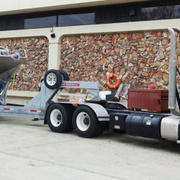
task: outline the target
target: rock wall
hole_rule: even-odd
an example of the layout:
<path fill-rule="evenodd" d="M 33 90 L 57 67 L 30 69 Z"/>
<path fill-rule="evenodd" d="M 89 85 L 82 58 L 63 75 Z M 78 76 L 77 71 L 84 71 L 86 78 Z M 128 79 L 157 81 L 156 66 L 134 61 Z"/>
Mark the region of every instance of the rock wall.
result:
<path fill-rule="evenodd" d="M 99 81 L 101 85 L 101 89 L 108 89 L 106 85 L 106 79 L 108 74 L 114 73 L 119 75 L 122 83 L 130 83 L 132 87 L 141 88 L 146 88 L 150 85 L 154 85 L 158 89 L 166 89 L 168 84 L 168 72 L 170 49 L 170 40 L 168 32 L 162 31 L 164 32 L 121 33 L 109 34 L 89 35 L 67 36 L 62 39 L 61 56 L 61 63 L 60 68 L 66 70 L 69 74 L 71 80 L 80 80 Z M 176 41 L 179 42 L 179 34 Z M 180 63 L 180 57 L 179 60 Z"/>
<path fill-rule="evenodd" d="M 61 63 L 60 68 L 68 72 L 71 80 L 99 81 L 101 85 L 101 89 L 108 89 L 106 85 L 106 79 L 108 74 L 114 73 L 120 75 L 121 82 L 131 84 L 132 87 L 142 88 L 146 88 L 151 84 L 155 86 L 159 89 L 166 89 L 168 84 L 168 72 L 170 49 L 170 41 L 168 32 L 164 31 L 158 32 L 122 33 L 90 35 L 66 36 L 62 38 L 61 47 Z M 39 89 L 38 87 L 40 80 L 48 69 L 48 41 L 44 36 L 39 38 L 29 38 L 7 39 L 0 39 L 0 46 L 6 47 L 7 45 L 10 50 L 15 50 L 26 49 L 28 58 L 26 64 L 21 66 L 19 70 L 16 72 L 14 81 L 11 85 L 9 89 L 35 91 Z M 178 65 L 180 70 L 180 57 L 178 57 Z M 180 39 L 180 33 L 177 36 L 177 43 Z M 179 75 L 177 81 L 180 83 Z"/>
<path fill-rule="evenodd" d="M 27 53 L 27 63 L 23 65 L 20 66 L 20 67 L 15 74 L 13 81 L 10 86 L 10 89 L 16 90 L 35 91 L 39 89 L 39 83 L 41 78 L 47 70 L 48 68 L 48 40 L 44 37 L 40 37 L 38 38 L 28 38 L 8 39 L 0 39 L 0 46 L 6 47 L 7 46 L 11 51 L 25 49 Z"/>

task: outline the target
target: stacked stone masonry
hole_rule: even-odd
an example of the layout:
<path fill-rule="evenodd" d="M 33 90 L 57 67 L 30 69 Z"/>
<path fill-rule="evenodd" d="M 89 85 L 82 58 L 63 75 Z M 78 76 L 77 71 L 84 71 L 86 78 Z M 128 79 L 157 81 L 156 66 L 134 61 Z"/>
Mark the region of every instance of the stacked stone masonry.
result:
<path fill-rule="evenodd" d="M 61 61 L 60 68 L 66 70 L 70 76 L 71 81 L 72 80 L 95 81 L 99 81 L 101 85 L 101 89 L 108 89 L 106 85 L 106 79 L 108 74 L 114 73 L 120 76 L 121 82 L 131 84 L 131 87 L 138 88 L 146 88 L 150 85 L 154 85 L 158 89 L 167 89 L 168 83 L 168 77 L 169 71 L 168 71 L 170 51 L 170 38 L 168 32 L 164 31 L 160 32 L 146 32 L 124 33 L 107 34 L 89 35 L 68 36 L 62 37 L 61 48 Z M 180 57 L 178 57 L 178 65 L 180 69 Z M 180 37 L 177 33 L 177 42 L 179 42 Z M 178 77 L 178 82 L 180 83 L 179 75 Z M 178 47 L 180 45 L 177 43 Z"/>
<path fill-rule="evenodd" d="M 24 52 L 20 49 L 25 49 L 27 53 L 27 59 L 26 64 L 21 65 L 20 67 L 15 74 L 13 79 L 10 85 L 9 89 L 17 90 L 32 91 L 37 91 L 39 88 L 39 83 L 41 79 L 44 75 L 48 68 L 48 42 L 47 38 L 43 37 L 40 37 L 36 38 L 28 38 L 8 39 L 0 39 L 0 46 L 7 47 L 12 51 L 18 51 L 22 54 Z"/>
<path fill-rule="evenodd" d="M 107 89 L 106 82 L 107 75 L 114 73 L 119 75 L 122 83 L 126 83 L 131 84 L 131 87 L 142 88 L 146 88 L 150 85 L 154 85 L 158 89 L 167 89 L 168 83 L 168 72 L 170 49 L 170 40 L 168 32 L 164 31 L 158 32 L 145 32 L 125 33 L 103 34 L 70 36 L 66 36 L 61 39 L 61 58 L 60 69 L 63 69 L 68 72 L 71 80 L 95 81 L 99 81 L 102 89 Z M 15 50 L 26 49 L 28 58 L 26 64 L 21 66 L 19 70 L 16 72 L 14 80 L 9 89 L 31 91 L 37 91 L 39 88 L 39 84 L 40 80 L 48 69 L 48 40 L 44 37 L 39 37 L 37 38 L 2 39 L 0 41 L 0 46 L 7 47 L 11 50 Z M 177 33 L 177 46 L 180 47 L 179 45 L 180 35 Z M 180 57 L 177 57 L 178 65 L 180 70 Z M 180 79 L 178 75 L 178 82 L 180 85 Z"/>

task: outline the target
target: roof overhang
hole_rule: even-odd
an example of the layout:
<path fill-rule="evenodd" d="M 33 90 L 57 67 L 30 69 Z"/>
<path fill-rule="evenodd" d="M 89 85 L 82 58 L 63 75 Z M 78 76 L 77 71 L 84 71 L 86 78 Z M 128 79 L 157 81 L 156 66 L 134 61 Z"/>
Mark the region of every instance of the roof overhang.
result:
<path fill-rule="evenodd" d="M 133 2 L 137 2 L 150 1 L 148 0 L 60 0 L 30 0 L 32 1 L 26 0 L 7 0 L 2 3 L 1 2 L 0 11 L 0 15 L 5 15 L 18 14 L 29 13 L 45 11 L 50 11 L 54 10 L 67 9 L 75 8 L 88 7 L 105 5 L 118 4 L 129 3 Z"/>

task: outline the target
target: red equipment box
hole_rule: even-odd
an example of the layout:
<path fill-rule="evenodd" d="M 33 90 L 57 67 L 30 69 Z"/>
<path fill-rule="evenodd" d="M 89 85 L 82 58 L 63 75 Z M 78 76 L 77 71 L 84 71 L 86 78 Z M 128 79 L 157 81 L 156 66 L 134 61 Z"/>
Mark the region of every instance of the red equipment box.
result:
<path fill-rule="evenodd" d="M 168 90 L 158 90 L 140 89 L 129 89 L 128 92 L 128 109 L 131 110 L 144 110 L 152 112 L 158 112 L 160 113 L 165 112 L 169 112 L 168 105 Z"/>

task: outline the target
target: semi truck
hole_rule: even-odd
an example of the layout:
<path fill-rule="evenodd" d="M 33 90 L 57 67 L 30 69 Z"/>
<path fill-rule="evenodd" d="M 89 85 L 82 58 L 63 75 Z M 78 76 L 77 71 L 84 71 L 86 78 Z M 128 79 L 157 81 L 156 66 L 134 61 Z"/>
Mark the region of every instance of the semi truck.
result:
<path fill-rule="evenodd" d="M 176 75 L 176 38 L 174 29 L 168 28 L 171 38 L 171 49 L 169 63 L 169 78 L 168 101 L 168 107 L 169 111 L 160 113 L 135 109 L 128 109 L 118 101 L 109 101 L 106 92 L 99 92 L 99 82 L 77 81 L 70 81 L 68 74 L 65 71 L 52 69 L 47 71 L 43 79 L 40 84 L 40 90 L 37 96 L 36 96 L 25 105 L 10 105 L 6 104 L 6 95 L 3 95 L 2 98 L 2 102 L 0 106 L 0 116 L 19 117 L 25 117 L 39 119 L 44 119 L 44 124 L 48 124 L 49 128 L 54 132 L 63 133 L 73 130 L 78 136 L 86 138 L 94 137 L 100 135 L 104 130 L 109 129 L 126 133 L 133 136 L 138 136 L 174 141 L 178 143 L 180 140 L 180 113 L 178 105 L 180 105 L 180 100 L 177 88 Z M 53 98 L 65 88 L 69 89 L 73 88 L 78 89 L 85 89 L 91 96 L 91 98 L 84 97 L 79 99 L 76 103 L 70 101 L 62 102 L 54 102 Z M 7 88 L 5 88 L 5 94 L 6 94 Z M 161 104 L 162 100 L 157 102 Z"/>

